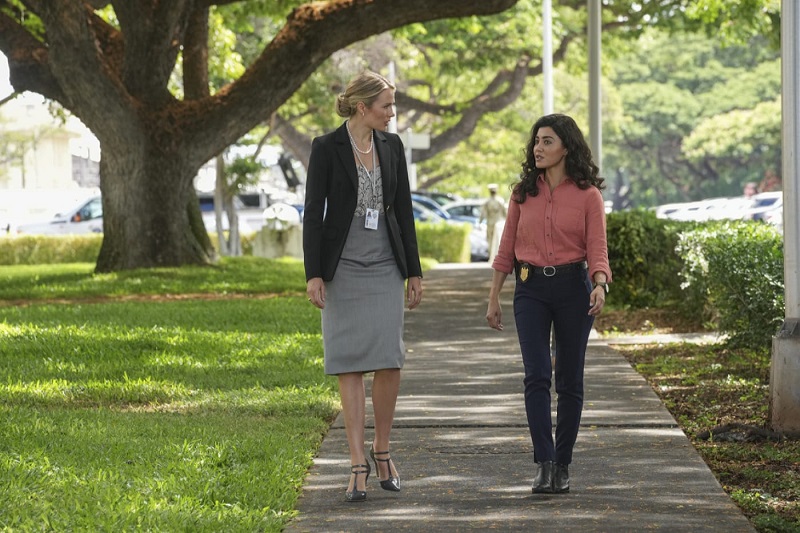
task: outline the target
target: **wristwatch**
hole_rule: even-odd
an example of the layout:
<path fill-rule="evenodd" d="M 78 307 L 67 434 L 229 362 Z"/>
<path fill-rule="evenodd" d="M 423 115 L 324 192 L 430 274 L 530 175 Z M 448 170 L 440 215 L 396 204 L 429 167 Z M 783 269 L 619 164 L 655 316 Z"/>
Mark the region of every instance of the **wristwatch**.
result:
<path fill-rule="evenodd" d="M 607 282 L 594 282 L 593 284 L 593 288 L 595 288 L 600 285 L 603 289 L 606 295 L 609 293 L 609 286 Z"/>

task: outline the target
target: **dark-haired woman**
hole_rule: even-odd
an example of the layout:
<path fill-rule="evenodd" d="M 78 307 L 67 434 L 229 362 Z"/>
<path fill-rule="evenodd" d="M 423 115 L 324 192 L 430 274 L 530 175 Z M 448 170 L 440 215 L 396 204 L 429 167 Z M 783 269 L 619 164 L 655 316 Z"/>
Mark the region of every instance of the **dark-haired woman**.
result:
<path fill-rule="evenodd" d="M 572 118 L 558 113 L 542 117 L 534 124 L 522 166 L 521 179 L 514 187 L 500 246 L 492 265 L 494 270 L 486 317 L 490 327 L 502 331 L 502 313 L 499 296 L 507 275 L 516 271 L 514 313 L 524 367 L 524 397 L 536 468 L 532 490 L 536 493 L 562 493 L 570 491 L 569 469 L 579 428 L 583 404 L 583 382 L 586 347 L 595 316 L 602 310 L 611 280 L 607 249 L 605 213 L 602 195 L 603 182 L 583 134 Z M 555 388 L 557 395 L 557 421 L 553 437 L 550 389 L 553 370 L 550 347 L 551 327 L 555 335 Z"/>

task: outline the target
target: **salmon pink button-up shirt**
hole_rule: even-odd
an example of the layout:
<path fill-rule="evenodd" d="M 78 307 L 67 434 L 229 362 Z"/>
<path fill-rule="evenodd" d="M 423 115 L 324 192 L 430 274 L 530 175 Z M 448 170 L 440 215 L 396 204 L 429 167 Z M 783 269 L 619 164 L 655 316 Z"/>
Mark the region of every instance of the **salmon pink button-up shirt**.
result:
<path fill-rule="evenodd" d="M 522 204 L 512 199 L 509 203 L 507 218 L 497 254 L 492 265 L 494 269 L 509 274 L 513 272 L 515 259 L 540 267 L 561 265 L 587 260 L 591 279 L 597 271 L 606 273 L 607 283 L 612 281 L 608 258 L 604 202 L 600 190 L 593 186 L 582 191 L 571 179 L 566 179 L 551 192 L 548 184 L 540 174 L 539 181 L 539 193 L 536 197 L 528 195 Z"/>

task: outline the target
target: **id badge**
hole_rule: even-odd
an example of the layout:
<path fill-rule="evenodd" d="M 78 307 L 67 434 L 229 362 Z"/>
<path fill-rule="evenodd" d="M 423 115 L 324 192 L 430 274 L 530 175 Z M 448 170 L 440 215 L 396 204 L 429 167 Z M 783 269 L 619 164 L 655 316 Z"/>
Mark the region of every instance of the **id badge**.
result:
<path fill-rule="evenodd" d="M 378 221 L 379 213 L 377 209 L 366 208 L 365 227 L 367 229 L 374 230 L 378 230 Z"/>

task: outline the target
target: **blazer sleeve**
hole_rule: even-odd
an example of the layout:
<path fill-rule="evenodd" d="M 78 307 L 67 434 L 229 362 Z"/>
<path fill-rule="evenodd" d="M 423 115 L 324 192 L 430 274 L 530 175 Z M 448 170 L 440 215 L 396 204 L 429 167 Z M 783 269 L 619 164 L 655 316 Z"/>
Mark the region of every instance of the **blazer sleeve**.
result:
<path fill-rule="evenodd" d="M 306 280 L 316 277 L 322 277 L 322 254 L 323 220 L 329 179 L 331 172 L 331 156 L 320 138 L 315 138 L 312 144 L 311 154 L 307 171 L 303 223 L 303 245 Z"/>
<path fill-rule="evenodd" d="M 419 255 L 415 224 L 413 213 L 409 179 L 404 147 L 401 139 L 397 137 L 398 162 L 397 175 L 397 190 L 395 198 L 395 206 L 398 223 L 400 227 L 408 273 L 408 277 L 422 277 L 422 272 Z"/>

